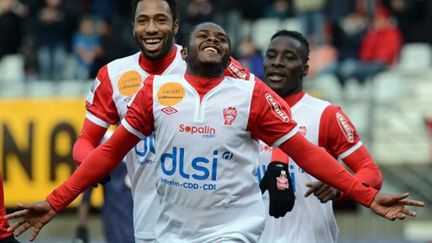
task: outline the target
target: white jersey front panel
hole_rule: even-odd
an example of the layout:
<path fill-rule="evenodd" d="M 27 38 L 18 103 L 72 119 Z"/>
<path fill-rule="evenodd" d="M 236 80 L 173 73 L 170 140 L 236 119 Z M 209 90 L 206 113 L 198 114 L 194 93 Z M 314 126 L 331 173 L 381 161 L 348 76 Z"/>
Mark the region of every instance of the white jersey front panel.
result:
<path fill-rule="evenodd" d="M 267 215 L 265 229 L 259 241 L 264 243 L 273 242 L 296 242 L 319 243 L 325 243 L 336 242 L 339 229 L 335 220 L 331 201 L 323 204 L 313 195 L 305 198 L 304 193 L 309 189 L 305 186 L 307 182 L 317 181 L 315 178 L 304 171 L 291 159 L 289 159 L 289 169 L 291 177 L 293 181 L 296 198 L 293 210 L 289 212 L 283 217 L 277 219 Z M 318 145 L 318 141 L 320 121 L 324 109 L 330 104 L 327 102 L 310 96 L 306 93 L 303 98 L 294 105 L 291 110 L 293 118 L 298 124 L 300 132 L 304 134 L 307 139 L 314 144 Z M 259 181 L 264 174 L 266 168 L 272 157 L 272 149 L 260 142 L 260 168 L 257 174 Z M 268 206 L 268 197 L 266 193 L 263 197 L 266 204 Z M 320 162 L 316 160 L 316 165 L 320 167 Z"/>
<path fill-rule="evenodd" d="M 156 222 L 159 205 L 159 200 L 155 189 L 156 177 L 154 136 L 143 138 L 125 157 L 128 172 L 132 185 L 131 189 L 133 198 L 133 214 L 135 237 L 142 239 L 155 239 L 155 235 L 154 230 Z M 139 60 L 141 52 L 135 54 L 124 58 L 115 60 L 107 65 L 108 74 L 112 90 L 112 99 L 115 105 L 120 120 L 118 122 L 123 118 L 127 111 L 127 106 L 130 101 L 142 86 L 144 81 L 150 74 L 143 70 L 139 64 Z M 184 73 L 186 69 L 186 63 L 182 60 L 180 52 L 181 47 L 177 45 L 177 51 L 175 59 L 161 75 L 179 73 Z M 86 117 L 98 124 L 97 118 L 89 112 Z M 101 80 L 98 82 L 103 82 L 107 80 Z"/>
<path fill-rule="evenodd" d="M 208 92 L 201 100 L 195 89 L 181 75 L 166 76 L 155 76 L 153 90 L 153 113 L 155 121 L 155 137 L 164 139 L 156 139 L 157 154 L 160 164 L 161 177 L 158 182 L 158 190 L 161 200 L 161 213 L 156 230 L 158 242 L 214 242 L 225 239 L 235 239 L 245 242 L 257 242 L 264 225 L 265 210 L 255 175 L 258 162 L 258 145 L 247 130 L 251 100 L 255 82 L 236 79 L 226 77 L 220 84 Z M 157 151 L 168 151 L 162 154 Z"/>

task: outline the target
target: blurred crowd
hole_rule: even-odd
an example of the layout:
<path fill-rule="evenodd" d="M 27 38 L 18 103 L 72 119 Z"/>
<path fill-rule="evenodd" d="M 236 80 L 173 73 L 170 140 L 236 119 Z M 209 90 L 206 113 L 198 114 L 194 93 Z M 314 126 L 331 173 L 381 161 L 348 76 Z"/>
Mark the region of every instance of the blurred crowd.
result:
<path fill-rule="evenodd" d="M 205 21 L 213 21 L 223 26 L 232 38 L 236 57 L 246 66 L 259 76 L 263 75 L 262 65 L 264 53 L 255 46 L 253 37 L 260 33 L 248 33 L 245 37 L 239 29 L 243 27 L 243 23 L 253 23 L 263 18 L 288 19 L 296 19 L 301 25 L 301 30 L 308 38 L 311 44 L 311 74 L 332 73 L 343 86 L 348 78 L 354 78 L 362 83 L 382 71 L 392 67 L 398 60 L 400 49 L 404 44 L 413 42 L 432 43 L 432 1 L 428 0 L 234 0 L 178 0 L 180 19 L 180 32 L 177 37 L 177 43 L 181 43 L 183 38 L 195 24 Z M 9 55 L 20 55 L 23 59 L 24 80 L 55 80 L 76 79 L 83 80 L 93 78 L 100 67 L 112 60 L 138 51 L 131 34 L 130 0 L 0 0 L 0 65 Z"/>

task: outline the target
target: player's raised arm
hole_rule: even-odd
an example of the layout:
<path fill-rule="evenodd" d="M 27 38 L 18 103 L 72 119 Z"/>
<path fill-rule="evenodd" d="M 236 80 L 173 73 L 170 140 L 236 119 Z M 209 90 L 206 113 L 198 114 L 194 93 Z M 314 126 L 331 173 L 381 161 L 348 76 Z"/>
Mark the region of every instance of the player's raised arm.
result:
<path fill-rule="evenodd" d="M 90 186 L 95 184 L 110 173 L 122 160 L 127 153 L 139 142 L 141 138 L 152 133 L 154 128 L 152 110 L 151 93 L 143 91 L 148 90 L 152 90 L 152 77 L 144 84 L 148 87 L 142 89 L 137 95 L 133 101 L 122 123 L 108 140 L 91 152 L 91 153 L 67 180 L 50 194 L 45 201 L 38 202 L 24 205 L 17 205 L 22 209 L 6 216 L 8 218 L 21 218 L 18 222 L 10 226 L 8 231 L 13 231 L 19 235 L 33 227 L 34 230 L 30 240 L 34 240 L 43 226 L 49 222 L 58 212 L 62 210 L 73 201 L 76 197 Z"/>
<path fill-rule="evenodd" d="M 115 132 L 111 138 L 94 150 L 67 180 L 50 194 L 45 201 L 38 202 L 30 204 L 19 204 L 18 206 L 21 210 L 7 215 L 6 218 L 21 218 L 9 227 L 8 231 L 14 231 L 16 235 L 20 235 L 24 232 L 33 227 L 34 229 L 30 240 L 33 241 L 38 235 L 43 226 L 49 222 L 54 216 L 68 205 L 82 192 L 87 188 L 94 184 L 112 171 L 118 164 L 130 149 L 139 142 L 139 138 L 125 129 L 122 125 Z"/>
<path fill-rule="evenodd" d="M 395 195 L 378 193 L 376 189 L 364 185 L 345 170 L 337 161 L 324 151 L 315 146 L 308 141 L 300 134 L 296 134 L 281 145 L 280 148 L 297 162 L 306 171 L 325 183 L 342 191 L 355 200 L 365 206 L 370 208 L 377 214 L 389 220 L 403 219 L 407 216 L 416 217 L 415 211 L 409 209 L 404 206 L 423 206 L 424 202 L 405 199 L 410 195 L 407 193 Z M 322 167 L 314 166 L 313 161 L 322 161 Z"/>

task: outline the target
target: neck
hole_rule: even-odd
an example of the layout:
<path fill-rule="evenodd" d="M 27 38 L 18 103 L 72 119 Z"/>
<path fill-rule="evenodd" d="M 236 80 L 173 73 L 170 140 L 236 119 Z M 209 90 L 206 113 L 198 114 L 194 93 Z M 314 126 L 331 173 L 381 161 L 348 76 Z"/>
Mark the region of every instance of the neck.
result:
<path fill-rule="evenodd" d="M 144 56 L 145 55 L 141 53 L 139 63 L 140 65 L 147 73 L 155 75 L 159 75 L 163 73 L 166 69 L 172 62 L 176 56 L 177 48 L 175 45 L 172 45 L 171 49 L 169 50 L 167 54 L 162 57 L 158 59 L 150 59 Z"/>
<path fill-rule="evenodd" d="M 194 65 L 188 64 L 186 72 L 188 74 L 199 77 L 205 77 L 209 78 L 222 77 L 224 68 L 222 66 L 218 65 Z"/>

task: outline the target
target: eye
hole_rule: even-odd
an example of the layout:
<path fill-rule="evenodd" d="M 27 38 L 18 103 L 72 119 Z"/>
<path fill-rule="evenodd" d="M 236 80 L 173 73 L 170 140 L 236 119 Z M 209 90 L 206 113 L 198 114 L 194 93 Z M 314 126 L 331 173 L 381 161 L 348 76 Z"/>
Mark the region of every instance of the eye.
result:
<path fill-rule="evenodd" d="M 218 37 L 219 41 L 220 41 L 224 43 L 227 42 L 227 37 L 225 36 L 220 36 Z"/>
<path fill-rule="evenodd" d="M 145 18 L 138 18 L 136 21 L 136 23 L 140 25 L 144 25 L 147 24 L 148 20 Z"/>
<path fill-rule="evenodd" d="M 161 17 L 162 18 L 158 18 L 157 21 L 159 24 L 165 24 L 167 22 L 167 18 Z"/>
<path fill-rule="evenodd" d="M 206 33 L 200 32 L 202 33 L 198 33 L 196 37 L 198 38 L 202 38 L 203 39 L 208 38 L 208 35 Z"/>
<path fill-rule="evenodd" d="M 273 52 L 267 52 L 266 54 L 266 58 L 270 58 L 268 59 L 273 58 L 275 57 L 275 53 Z"/>

